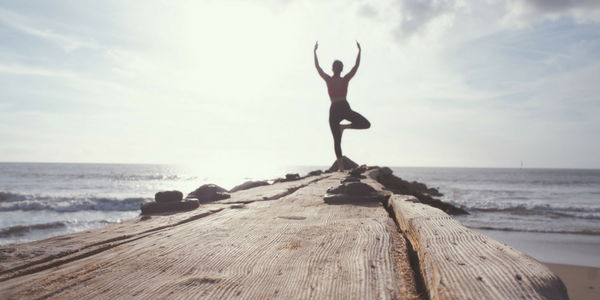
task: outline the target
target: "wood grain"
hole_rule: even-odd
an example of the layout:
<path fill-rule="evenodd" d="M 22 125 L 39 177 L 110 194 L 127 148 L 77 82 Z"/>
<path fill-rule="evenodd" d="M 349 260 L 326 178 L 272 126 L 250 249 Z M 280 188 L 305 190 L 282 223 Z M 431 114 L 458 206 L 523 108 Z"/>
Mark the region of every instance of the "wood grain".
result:
<path fill-rule="evenodd" d="M 0 298 L 7 299 L 276 299 L 374 299 L 417 298 L 404 240 L 394 236 L 395 227 L 381 203 L 370 202 L 335 205 L 327 205 L 323 200 L 326 190 L 338 184 L 344 175 L 335 173 L 236 192 L 231 198 L 204 205 L 194 211 L 153 216 L 149 219 L 138 218 L 113 226 L 11 247 L 22 256 L 14 255 L 1 262 L 5 269 L 0 275 Z"/>
<path fill-rule="evenodd" d="M 440 210 L 420 203 L 413 196 L 393 195 L 390 199 L 389 203 L 402 230 L 418 254 L 420 267 L 430 299 L 569 299 L 563 282 L 545 266 L 534 259 L 521 252 L 465 227 L 459 222 Z"/>

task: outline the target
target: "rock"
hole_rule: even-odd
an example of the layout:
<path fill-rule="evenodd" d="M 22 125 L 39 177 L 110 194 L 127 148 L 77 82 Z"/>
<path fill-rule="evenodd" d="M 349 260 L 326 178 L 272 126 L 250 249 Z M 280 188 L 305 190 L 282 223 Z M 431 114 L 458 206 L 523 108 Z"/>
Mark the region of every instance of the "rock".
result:
<path fill-rule="evenodd" d="M 454 206 L 448 203 L 442 202 L 441 200 L 430 197 L 432 196 L 427 195 L 423 195 L 419 197 L 417 197 L 420 201 L 422 203 L 438 208 L 443 211 L 451 215 L 456 215 L 469 214 L 467 211 L 459 207 Z"/>
<path fill-rule="evenodd" d="M 193 210 L 199 207 L 199 200 L 187 200 L 189 201 L 173 202 L 153 202 L 143 203 L 141 206 L 141 214 L 143 215 L 169 212 Z"/>
<path fill-rule="evenodd" d="M 350 182 L 344 184 L 344 188 L 343 191 L 345 194 L 361 196 L 376 193 L 376 190 L 369 185 L 365 183 L 359 182 Z"/>
<path fill-rule="evenodd" d="M 418 182 L 414 181 L 410 183 L 409 184 L 411 189 L 415 190 L 415 191 L 428 194 L 432 196 L 443 196 L 437 189 L 433 188 L 428 188 L 425 184 Z"/>
<path fill-rule="evenodd" d="M 350 170 L 357 167 L 358 165 L 358 164 L 352 161 L 352 160 L 345 156 L 343 156 L 342 159 L 344 166 L 344 170 Z M 328 171 L 332 172 L 338 170 L 337 159 L 328 170 Z"/>
<path fill-rule="evenodd" d="M 392 175 L 393 171 L 388 167 L 384 167 L 379 169 L 379 175 L 382 176 L 387 176 Z"/>
<path fill-rule="evenodd" d="M 285 181 L 292 181 L 299 180 L 300 178 L 299 174 L 297 173 L 289 173 L 285 175 Z"/>
<path fill-rule="evenodd" d="M 226 192 L 228 191 L 223 188 L 213 184 L 206 184 L 201 186 L 192 192 L 187 195 L 186 198 L 193 198 L 197 199 L 201 202 L 208 202 L 225 199 L 232 197 Z"/>
<path fill-rule="evenodd" d="M 327 189 L 327 194 L 342 194 L 359 196 L 367 195 L 378 192 L 369 185 L 365 183 L 359 182 L 346 182 L 334 188 Z"/>
<path fill-rule="evenodd" d="M 303 178 L 297 173 L 289 173 L 285 175 L 285 178 L 277 178 L 273 180 L 273 183 L 278 183 L 282 182 L 295 181 Z M 309 176 L 311 175 L 306 175 Z"/>
<path fill-rule="evenodd" d="M 436 190 L 438 189 L 428 188 L 425 184 L 413 181 L 411 182 L 406 181 L 396 176 L 392 175 L 391 169 L 386 167 L 380 168 L 376 178 L 376 180 L 389 190 L 396 194 L 412 195 L 416 197 L 420 202 L 440 209 L 449 214 L 454 215 L 469 214 L 466 210 L 434 198 L 430 195 L 439 196 L 443 195 Z"/>
<path fill-rule="evenodd" d="M 368 184 L 360 182 L 346 182 L 334 188 L 330 188 L 324 198 L 324 201 L 329 204 L 359 203 L 366 202 L 377 202 L 388 199 L 390 194 L 379 193 Z"/>
<path fill-rule="evenodd" d="M 332 188 L 330 188 L 327 190 L 327 194 L 342 194 L 344 190 L 344 185 L 339 185 L 339 186 Z"/>
<path fill-rule="evenodd" d="M 350 171 L 350 176 L 356 177 L 360 177 L 362 173 L 364 173 L 367 169 L 366 165 L 361 165 L 361 166 L 353 168 L 351 172 Z M 364 177 L 363 175 L 362 177 Z"/>
<path fill-rule="evenodd" d="M 439 197 L 443 196 L 444 195 L 437 190 L 439 189 L 433 188 L 429 188 L 427 191 L 428 194 L 432 196 Z"/>
<path fill-rule="evenodd" d="M 306 175 L 309 176 L 317 176 L 323 174 L 323 171 L 321 170 L 315 170 L 310 172 Z"/>
<path fill-rule="evenodd" d="M 162 191 L 155 194 L 155 201 L 158 203 L 176 202 L 180 202 L 183 198 L 183 193 L 179 191 L 175 190 L 171 191 Z"/>
<path fill-rule="evenodd" d="M 229 191 L 231 193 L 235 192 L 252 188 L 260 186 L 268 185 L 270 184 L 266 181 L 248 181 L 236 186 Z"/>

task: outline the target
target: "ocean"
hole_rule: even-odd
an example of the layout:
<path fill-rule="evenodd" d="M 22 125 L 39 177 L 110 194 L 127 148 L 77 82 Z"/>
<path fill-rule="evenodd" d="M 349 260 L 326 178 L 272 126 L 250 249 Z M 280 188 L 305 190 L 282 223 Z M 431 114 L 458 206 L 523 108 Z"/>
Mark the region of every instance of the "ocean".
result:
<path fill-rule="evenodd" d="M 584 169 L 526 169 L 476 168 L 392 168 L 395 175 L 410 181 L 418 181 L 439 189 L 444 195 L 441 200 L 465 208 L 471 215 L 457 217 L 465 226 L 475 229 L 523 232 L 573 234 L 593 235 L 600 236 L 600 170 Z"/>
<path fill-rule="evenodd" d="M 247 180 L 272 179 L 293 171 L 302 175 L 312 170 L 326 168 L 308 166 L 254 170 L 239 175 L 231 171 L 197 170 L 179 166 L 165 165 L 121 164 L 33 163 L 0 163 L 0 245 L 31 241 L 112 224 L 137 216 L 142 202 L 153 201 L 154 194 L 159 191 L 177 189 L 186 194 L 205 183 L 213 183 L 228 189 Z M 409 181 L 419 181 L 436 188 L 444 195 L 441 200 L 466 208 L 470 215 L 457 217 L 465 226 L 478 230 L 580 236 L 600 242 L 600 170 L 536 169 L 435 168 L 393 167 L 394 175 Z"/>
<path fill-rule="evenodd" d="M 213 183 L 229 189 L 236 185 L 251 179 L 273 179 L 297 169 L 308 171 L 301 168 L 253 168 L 239 174 L 227 169 L 195 169 L 187 166 L 139 164 L 96 164 L 74 163 L 0 163 L 0 246 L 10 244 L 31 241 L 74 232 L 86 230 L 120 222 L 139 215 L 141 203 L 153 201 L 155 192 L 167 190 L 179 190 L 186 194 L 207 183 Z"/>

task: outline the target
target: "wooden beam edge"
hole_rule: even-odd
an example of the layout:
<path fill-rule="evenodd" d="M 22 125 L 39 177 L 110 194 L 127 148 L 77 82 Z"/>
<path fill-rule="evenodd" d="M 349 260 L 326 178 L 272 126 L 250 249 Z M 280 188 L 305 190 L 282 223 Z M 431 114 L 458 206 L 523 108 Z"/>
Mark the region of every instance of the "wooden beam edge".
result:
<path fill-rule="evenodd" d="M 387 204 L 392 211 L 396 222 L 411 244 L 419 259 L 420 272 L 430 299 L 569 299 L 565 285 L 558 276 L 551 272 L 547 267 L 531 257 L 513 248 L 496 241 L 485 235 L 467 228 L 450 216 L 439 209 L 420 203 L 415 197 L 407 195 L 392 195 Z M 477 260 L 477 256 L 487 258 Z M 478 271 L 485 275 L 479 276 Z"/>

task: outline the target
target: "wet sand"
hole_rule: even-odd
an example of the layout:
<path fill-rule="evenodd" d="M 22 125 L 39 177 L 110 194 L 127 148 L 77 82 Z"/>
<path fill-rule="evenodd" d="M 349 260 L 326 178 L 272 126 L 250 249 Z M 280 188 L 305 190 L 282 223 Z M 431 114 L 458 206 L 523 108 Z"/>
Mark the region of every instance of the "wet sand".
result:
<path fill-rule="evenodd" d="M 557 264 L 584 266 L 600 268 L 600 257 L 598 249 L 600 249 L 600 236 L 594 235 L 570 234 L 548 233 L 517 232 L 474 229 L 477 231 L 486 234 L 494 239 L 517 249 L 533 257 L 539 261 Z M 598 295 L 597 299 L 600 299 Z"/>
<path fill-rule="evenodd" d="M 545 263 L 545 265 L 549 267 L 551 271 L 558 275 L 566 285 L 570 299 L 574 300 L 587 299 L 600 299 L 600 268 L 594 267 L 579 266 L 559 264 Z"/>

